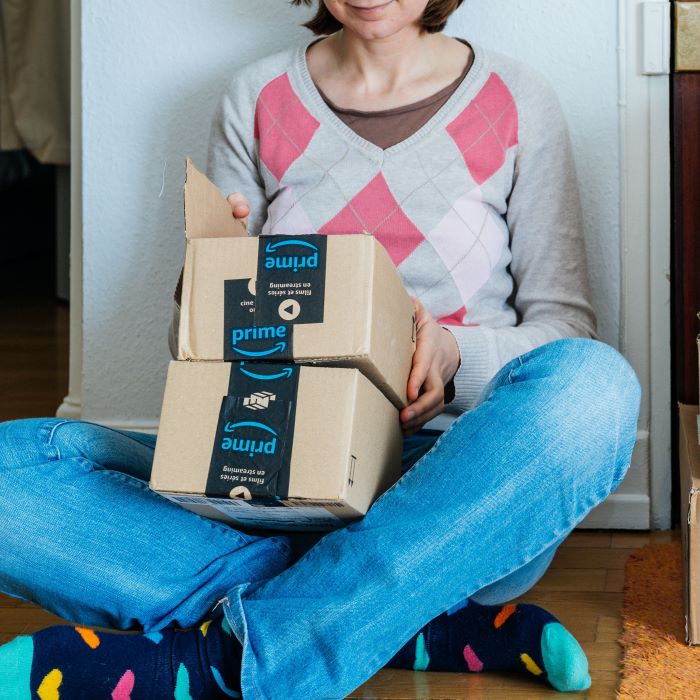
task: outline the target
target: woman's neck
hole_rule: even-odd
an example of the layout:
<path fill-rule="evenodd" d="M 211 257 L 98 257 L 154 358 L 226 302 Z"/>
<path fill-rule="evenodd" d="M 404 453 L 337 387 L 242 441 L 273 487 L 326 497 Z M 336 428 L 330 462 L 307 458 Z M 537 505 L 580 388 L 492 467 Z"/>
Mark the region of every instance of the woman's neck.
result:
<path fill-rule="evenodd" d="M 345 82 L 358 85 L 364 85 L 368 94 L 385 95 L 401 90 L 403 86 L 411 83 L 430 72 L 433 64 L 437 57 L 437 45 L 442 43 L 437 35 L 419 34 L 415 27 L 407 27 L 400 32 L 385 38 L 373 40 L 366 40 L 344 30 L 338 32 L 329 39 L 329 48 L 336 59 L 335 71 Z"/>
<path fill-rule="evenodd" d="M 343 29 L 311 46 L 307 54 L 307 62 L 313 79 L 329 98 L 340 107 L 376 109 L 404 105 L 431 95 L 457 78 L 462 73 L 470 58 L 470 49 L 464 44 L 442 34 L 419 34 L 417 28 L 408 27 L 386 38 L 367 40 Z"/>

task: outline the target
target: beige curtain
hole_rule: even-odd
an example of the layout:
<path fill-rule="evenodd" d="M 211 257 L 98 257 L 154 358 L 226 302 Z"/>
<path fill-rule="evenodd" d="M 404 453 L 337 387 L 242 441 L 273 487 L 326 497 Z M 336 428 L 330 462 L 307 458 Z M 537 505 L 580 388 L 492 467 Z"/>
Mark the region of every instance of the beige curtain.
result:
<path fill-rule="evenodd" d="M 28 148 L 40 162 L 64 165 L 69 164 L 70 155 L 70 0 L 0 0 L 0 150 Z"/>

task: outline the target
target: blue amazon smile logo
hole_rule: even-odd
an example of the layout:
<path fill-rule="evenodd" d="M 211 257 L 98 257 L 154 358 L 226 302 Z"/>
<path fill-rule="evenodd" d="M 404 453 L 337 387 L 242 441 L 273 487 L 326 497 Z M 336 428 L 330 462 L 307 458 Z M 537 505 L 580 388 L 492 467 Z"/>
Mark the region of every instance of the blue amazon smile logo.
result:
<path fill-rule="evenodd" d="M 228 422 L 223 426 L 224 433 L 232 434 L 242 429 L 254 429 L 262 431 L 272 436 L 259 439 L 255 439 L 247 437 L 225 436 L 222 440 L 221 449 L 227 451 L 247 454 L 250 458 L 257 454 L 265 454 L 270 455 L 275 454 L 278 434 L 274 429 L 262 423 L 254 421 L 242 421 L 234 423 Z"/>
<path fill-rule="evenodd" d="M 316 269 L 319 265 L 319 248 L 315 245 L 306 241 L 292 238 L 274 242 L 268 242 L 265 247 L 264 267 L 267 269 L 275 269 L 290 270 L 295 273 L 302 269 Z M 305 254 L 298 254 L 294 255 L 286 254 L 286 248 L 291 246 L 305 248 L 313 252 Z"/>
<path fill-rule="evenodd" d="M 276 354 L 283 353 L 287 347 L 287 326 L 269 326 L 241 328 L 234 328 L 231 332 L 232 344 L 231 346 L 232 350 L 241 355 L 254 358 L 270 356 Z M 259 340 L 269 340 L 275 343 L 270 347 L 259 350 L 252 350 L 239 347 L 241 342 Z"/>
<path fill-rule="evenodd" d="M 259 380 L 266 380 L 289 379 L 293 376 L 293 368 L 289 367 L 285 367 L 279 372 L 271 374 L 262 374 L 249 370 L 244 367 L 242 362 L 239 366 L 240 372 L 251 378 Z"/>

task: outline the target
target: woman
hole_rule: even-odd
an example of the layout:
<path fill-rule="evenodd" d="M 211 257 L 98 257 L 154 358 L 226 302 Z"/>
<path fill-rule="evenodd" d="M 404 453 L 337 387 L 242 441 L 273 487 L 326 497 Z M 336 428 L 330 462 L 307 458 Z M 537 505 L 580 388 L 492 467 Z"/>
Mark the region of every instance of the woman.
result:
<path fill-rule="evenodd" d="M 411 403 L 399 414 L 406 437 L 402 478 L 372 506 L 366 518 L 309 544 L 291 536 L 250 536 L 182 509 L 147 489 L 154 439 L 88 424 L 54 419 L 10 422 L 0 426 L 2 591 L 34 601 L 79 624 L 127 629 L 142 626 L 145 634 L 116 635 L 81 627 L 52 627 L 0 647 L 0 697 L 148 697 L 341 698 L 386 664 L 404 668 L 473 671 L 516 668 L 540 677 L 559 690 L 581 690 L 590 684 L 585 655 L 576 641 L 548 612 L 534 606 L 505 604 L 535 584 L 572 528 L 622 480 L 630 461 L 639 404 L 639 386 L 632 370 L 615 350 L 597 341 L 587 288 L 580 209 L 567 130 L 554 93 L 537 74 L 511 59 L 441 33 L 446 20 L 462 0 L 323 0 L 308 27 L 323 37 L 237 70 L 222 99 L 211 134 L 209 175 L 230 198 L 233 214 L 246 221 L 250 234 L 371 232 L 388 249 L 416 303 L 420 328 L 408 390 Z M 50 482 L 55 499 L 47 503 L 38 473 Z M 442 411 L 448 402 L 453 422 Z"/>

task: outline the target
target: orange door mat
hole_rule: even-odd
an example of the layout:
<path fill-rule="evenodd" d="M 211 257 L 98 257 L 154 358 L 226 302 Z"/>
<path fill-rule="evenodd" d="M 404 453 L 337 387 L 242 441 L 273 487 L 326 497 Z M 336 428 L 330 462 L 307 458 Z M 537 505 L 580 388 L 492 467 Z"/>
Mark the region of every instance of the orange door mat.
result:
<path fill-rule="evenodd" d="M 685 642 L 682 578 L 681 545 L 677 541 L 667 544 L 647 545 L 629 557 L 625 569 L 623 616 L 623 631 L 620 641 L 623 647 L 622 676 L 618 698 L 622 700 L 639 700 L 643 698 L 656 698 L 667 700 L 692 698 L 700 695 L 700 647 L 688 647 Z"/>

